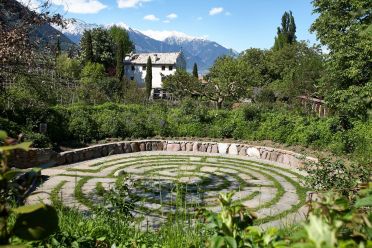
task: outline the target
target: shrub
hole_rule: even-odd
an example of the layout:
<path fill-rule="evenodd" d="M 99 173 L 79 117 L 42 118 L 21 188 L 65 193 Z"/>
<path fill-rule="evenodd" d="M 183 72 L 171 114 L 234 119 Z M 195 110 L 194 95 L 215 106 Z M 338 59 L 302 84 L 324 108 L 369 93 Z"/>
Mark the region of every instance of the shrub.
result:
<path fill-rule="evenodd" d="M 79 107 L 75 107 L 70 109 L 71 113 L 69 122 L 68 127 L 69 132 L 72 133 L 73 137 L 78 140 L 82 142 L 92 141 L 91 140 L 97 137 L 96 124 L 90 111 L 86 108 Z"/>
<path fill-rule="evenodd" d="M 51 142 L 49 138 L 45 135 L 40 133 L 32 132 L 26 132 L 24 136 L 24 140 L 27 141 L 32 142 L 32 147 L 39 148 L 50 148 L 51 146 Z"/>
<path fill-rule="evenodd" d="M 69 131 L 68 126 L 69 124 L 70 114 L 67 108 L 60 106 L 59 106 L 49 109 L 48 114 L 46 118 L 47 128 L 47 134 L 51 141 L 57 143 L 71 139 L 72 135 Z"/>
<path fill-rule="evenodd" d="M 274 103 L 276 101 L 276 97 L 274 91 L 270 89 L 266 88 L 263 88 L 257 95 L 255 98 L 256 101 L 260 103 Z"/>
<path fill-rule="evenodd" d="M 97 128 L 98 132 L 97 136 L 101 139 L 109 137 L 124 137 L 126 136 L 128 132 L 125 127 L 123 116 L 124 115 L 121 115 L 119 111 L 115 110 L 110 110 L 106 109 L 101 111 L 97 112 L 94 113 L 94 119 L 96 120 L 97 124 Z"/>
<path fill-rule="evenodd" d="M 0 130 L 4 130 L 5 131 L 12 137 L 16 137 L 20 132 L 20 128 L 16 123 L 5 118 L 1 118 L 0 116 Z"/>
<path fill-rule="evenodd" d="M 340 160 L 334 162 L 329 159 L 322 158 L 317 162 L 310 162 L 304 167 L 308 175 L 305 179 L 307 186 L 312 189 L 319 191 L 326 191 L 333 190 L 338 191 L 345 195 L 349 195 L 352 189 L 356 187 L 359 183 L 368 181 L 370 172 L 365 169 L 354 164 L 347 165 L 344 161 Z"/>

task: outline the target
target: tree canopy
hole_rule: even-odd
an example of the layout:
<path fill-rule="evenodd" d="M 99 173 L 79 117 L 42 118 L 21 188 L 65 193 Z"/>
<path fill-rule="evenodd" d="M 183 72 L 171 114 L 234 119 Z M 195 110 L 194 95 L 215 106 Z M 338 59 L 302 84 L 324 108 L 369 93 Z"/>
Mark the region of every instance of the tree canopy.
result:
<path fill-rule="evenodd" d="M 372 2 L 363 0 L 345 0 L 341 1 L 325 0 L 313 0 L 314 12 L 319 15 L 312 25 L 311 30 L 316 33 L 317 37 L 323 45 L 329 49 L 329 54 L 326 63 L 326 71 L 322 78 L 322 92 L 328 102 L 337 112 L 353 116 L 357 113 L 358 116 L 366 116 L 367 112 L 363 111 L 371 107 L 371 100 L 358 94 L 358 92 L 367 91 L 367 95 L 372 95 L 372 38 Z M 344 106 L 360 106 L 360 108 L 346 110 Z M 356 87 L 362 87 L 357 90 Z M 358 104 L 354 104 L 357 100 Z"/>
<path fill-rule="evenodd" d="M 294 18 L 291 11 L 289 12 L 285 12 L 282 17 L 281 27 L 278 27 L 277 32 L 277 37 L 275 38 L 274 49 L 274 50 L 278 50 L 283 48 L 283 47 L 288 44 L 292 44 L 297 41 L 296 40 L 296 34 L 295 36 L 296 30 L 296 26 Z"/>

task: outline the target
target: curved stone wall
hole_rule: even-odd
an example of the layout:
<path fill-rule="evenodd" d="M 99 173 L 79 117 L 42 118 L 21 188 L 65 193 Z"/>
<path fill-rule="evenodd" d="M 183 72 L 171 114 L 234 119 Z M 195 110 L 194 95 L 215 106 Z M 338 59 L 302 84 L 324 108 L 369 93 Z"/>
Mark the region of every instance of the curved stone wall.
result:
<path fill-rule="evenodd" d="M 317 161 L 316 159 L 311 157 L 305 157 L 300 154 L 290 151 L 267 147 L 258 146 L 254 146 L 246 144 L 226 143 L 209 142 L 187 141 L 175 141 L 153 140 L 139 140 L 137 141 L 129 141 L 95 145 L 90 147 L 64 152 L 57 155 L 56 164 L 58 165 L 69 164 L 106 156 L 117 154 L 148 151 L 174 151 L 197 152 L 202 152 L 220 154 L 225 154 L 254 157 L 252 158 L 262 159 L 279 163 L 294 167 L 301 167 L 305 160 Z"/>
<path fill-rule="evenodd" d="M 138 140 L 136 141 L 127 141 L 103 144 L 96 145 L 84 148 L 58 153 L 55 152 L 50 149 L 32 149 L 27 152 L 21 151 L 17 151 L 11 160 L 11 165 L 20 168 L 28 168 L 43 165 L 48 166 L 69 164 L 107 156 L 118 154 L 138 152 L 149 151 L 174 151 L 201 152 L 219 154 L 226 154 L 244 156 L 271 161 L 287 165 L 293 167 L 301 167 L 306 160 L 316 161 L 317 159 L 310 157 L 306 157 L 297 153 L 285 150 L 275 148 L 259 146 L 255 146 L 247 144 L 191 141 L 153 140 Z"/>

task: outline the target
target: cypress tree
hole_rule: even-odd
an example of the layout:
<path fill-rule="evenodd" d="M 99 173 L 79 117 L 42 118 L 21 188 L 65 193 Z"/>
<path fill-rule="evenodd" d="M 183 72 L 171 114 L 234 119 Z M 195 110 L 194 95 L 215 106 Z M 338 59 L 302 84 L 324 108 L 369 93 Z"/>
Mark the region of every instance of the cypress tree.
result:
<path fill-rule="evenodd" d="M 124 49 L 122 40 L 118 40 L 116 46 L 116 76 L 120 81 L 123 79 L 124 73 L 124 58 L 125 54 L 124 53 Z"/>
<path fill-rule="evenodd" d="M 194 63 L 193 70 L 193 76 L 196 78 L 198 78 L 198 68 L 196 63 Z"/>
<path fill-rule="evenodd" d="M 84 55 L 84 62 L 86 63 L 90 62 L 94 62 L 93 59 L 93 51 L 92 36 L 91 31 L 87 30 L 86 30 L 83 35 L 81 45 L 82 51 Z"/>
<path fill-rule="evenodd" d="M 55 57 L 59 57 L 57 56 L 61 55 L 61 47 L 60 38 L 58 34 L 56 44 L 56 48 Z"/>
<path fill-rule="evenodd" d="M 152 64 L 151 57 L 149 56 L 146 67 L 146 75 L 145 79 L 146 93 L 149 98 L 151 93 L 152 87 Z"/>

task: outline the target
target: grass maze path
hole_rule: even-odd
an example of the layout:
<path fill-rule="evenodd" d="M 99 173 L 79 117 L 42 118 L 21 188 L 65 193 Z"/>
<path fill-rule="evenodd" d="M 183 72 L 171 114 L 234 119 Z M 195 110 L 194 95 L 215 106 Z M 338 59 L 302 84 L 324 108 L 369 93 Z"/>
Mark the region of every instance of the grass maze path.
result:
<path fill-rule="evenodd" d="M 159 225 L 166 217 L 173 216 L 181 212 L 191 218 L 196 213 L 197 209 L 202 207 L 215 211 L 219 211 L 220 207 L 217 200 L 219 193 L 224 192 L 235 191 L 234 200 L 246 205 L 257 213 L 258 217 L 257 223 L 264 227 L 275 225 L 289 225 L 304 218 L 305 212 L 306 190 L 300 183 L 303 176 L 297 171 L 275 165 L 258 162 L 238 157 L 209 155 L 194 153 L 174 152 L 144 152 L 146 153 L 123 154 L 88 161 L 70 165 L 57 167 L 43 170 L 43 174 L 50 177 L 27 201 L 31 202 L 42 201 L 49 203 L 57 201 L 69 207 L 77 208 L 83 211 L 88 211 L 100 202 L 99 190 L 112 188 L 114 184 L 122 174 L 128 174 L 135 186 L 131 187 L 132 192 L 138 200 L 135 204 L 135 214 L 155 226 Z"/>

